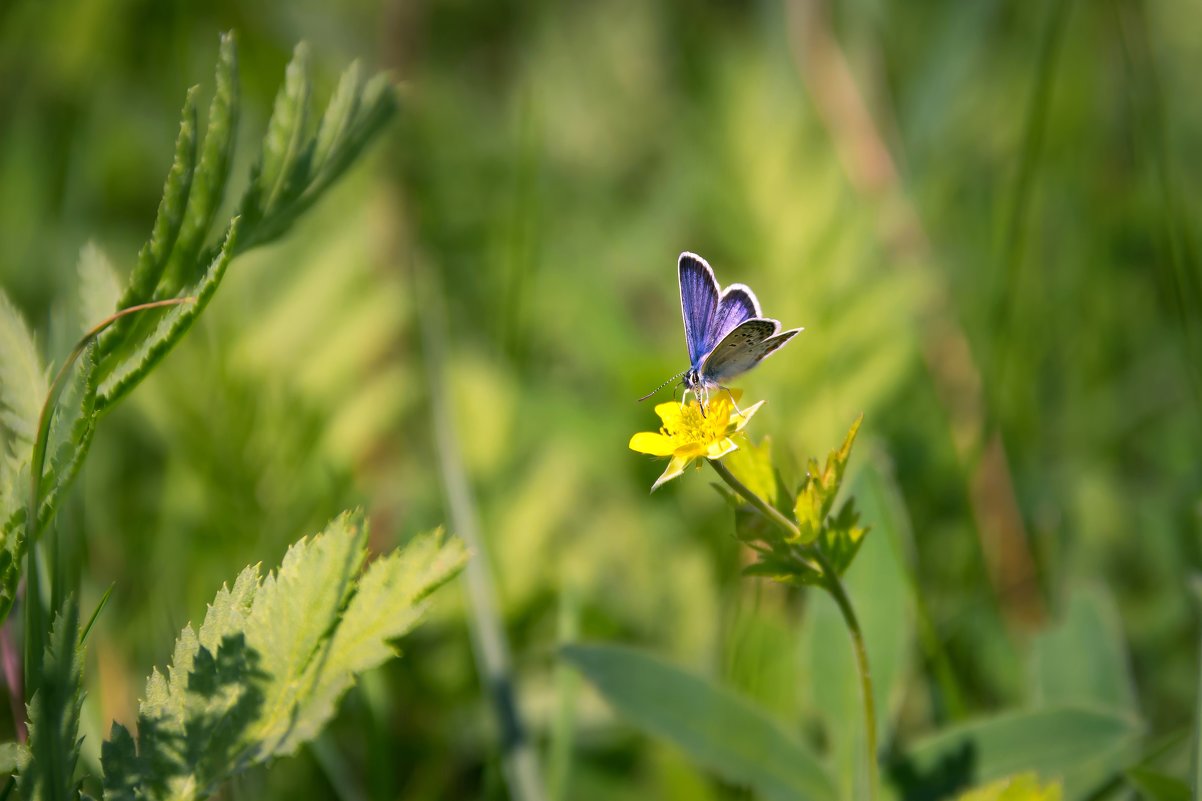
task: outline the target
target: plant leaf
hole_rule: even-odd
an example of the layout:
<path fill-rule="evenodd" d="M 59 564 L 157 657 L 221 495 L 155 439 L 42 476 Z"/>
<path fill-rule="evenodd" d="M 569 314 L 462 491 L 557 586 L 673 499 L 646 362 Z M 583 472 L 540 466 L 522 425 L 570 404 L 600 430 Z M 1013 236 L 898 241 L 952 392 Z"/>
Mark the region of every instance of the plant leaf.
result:
<path fill-rule="evenodd" d="M 962 794 L 957 801 L 1060 801 L 1062 796 L 1060 784 L 1054 782 L 1045 786 L 1040 786 L 1037 776 L 1031 772 L 999 780 L 980 788 Z"/>
<path fill-rule="evenodd" d="M 100 383 L 98 395 L 98 410 L 103 411 L 136 385 L 183 336 L 196 318 L 212 298 L 229 264 L 238 235 L 239 225 L 235 219 L 222 247 L 200 280 L 188 292 L 196 298 L 195 302 L 170 307 L 164 310 L 149 310 L 141 314 L 154 317 L 157 321 L 152 331 L 127 354 L 105 364 L 105 375 Z"/>
<path fill-rule="evenodd" d="M 57 615 L 48 640 L 38 688 L 29 705 L 29 761 L 20 769 L 18 785 L 25 798 L 56 801 L 67 801 L 76 797 L 77 783 L 73 779 L 79 754 L 79 719 L 83 701 L 82 680 L 82 647 L 79 643 L 78 606 L 72 599 L 68 599 L 63 610 Z"/>
<path fill-rule="evenodd" d="M 118 301 L 118 308 L 124 308 L 149 301 L 161 277 L 182 225 L 195 171 L 197 122 L 196 99 L 198 87 L 193 86 L 187 92 L 173 161 L 168 173 L 150 238 L 140 251 L 128 285 Z M 133 322 L 134 318 L 123 318 L 110 327 L 103 338 L 106 352 L 121 345 Z"/>
<path fill-rule="evenodd" d="M 1056 625 L 1040 633 L 1033 642 L 1031 660 L 1035 697 L 1042 705 L 1070 705 L 1093 706 L 1133 716 L 1138 715 L 1138 706 L 1117 608 L 1110 594 L 1102 586 L 1074 587 L 1069 593 L 1063 619 Z"/>
<path fill-rule="evenodd" d="M 695 762 L 732 782 L 749 787 L 765 798 L 782 801 L 835 801 L 835 786 L 815 756 L 798 740 L 764 712 L 733 693 L 639 651 L 619 646 L 571 645 L 560 650 L 564 658 L 577 667 L 620 714 L 643 731 L 672 742 L 685 751 Z"/>
<path fill-rule="evenodd" d="M 48 392 L 48 377 L 33 336 L 20 313 L 4 293 L 0 290 L 0 432 L 8 431 L 7 453 L 27 459 L 36 432 L 42 404 Z"/>
<path fill-rule="evenodd" d="M 277 98 L 271 124 L 260 155 L 253 168 L 250 184 L 239 206 L 246 234 L 236 252 L 271 241 L 286 232 L 300 214 L 310 207 L 362 152 L 366 145 L 389 121 L 397 109 L 396 94 L 387 75 L 377 75 L 360 88 L 357 69 L 353 66 L 347 70 L 328 106 L 315 137 L 295 141 L 291 135 L 300 136 L 306 126 L 300 112 L 303 103 L 307 118 L 308 84 L 304 73 L 305 51 L 298 47 L 298 53 L 289 66 L 289 77 Z"/>
<path fill-rule="evenodd" d="M 89 241 L 81 250 L 78 266 L 80 317 L 85 332 L 117 311 L 121 290 L 119 282 L 111 263 L 101 248 L 94 242 Z"/>
<path fill-rule="evenodd" d="M 30 756 L 29 748 L 25 745 L 14 741 L 10 741 L 0 744 L 0 774 L 11 774 L 23 769 L 28 763 Z"/>
<path fill-rule="evenodd" d="M 312 160 L 312 169 L 317 172 L 322 170 L 330 156 L 337 151 L 346 137 L 358 111 L 361 99 L 361 68 L 356 60 L 345 70 L 321 120 L 313 149 Z"/>
<path fill-rule="evenodd" d="M 466 561 L 467 554 L 460 540 L 445 540 L 441 530 L 415 538 L 402 550 L 375 560 L 364 573 L 331 641 L 327 658 L 313 677 L 308 695 L 285 737 L 279 740 L 274 753 L 289 754 L 300 744 L 312 739 L 334 714 L 336 702 L 352 684 L 356 675 L 381 664 L 398 655 L 392 643 L 416 625 L 426 610 L 425 598 L 457 572 Z M 263 735 L 265 740 L 274 741 L 275 731 Z"/>
<path fill-rule="evenodd" d="M 310 82 L 308 76 L 309 48 L 303 41 L 296 46 L 291 60 L 286 69 L 285 81 L 275 99 L 273 110 L 263 142 L 260 171 L 257 176 L 262 217 L 266 217 L 277 207 L 292 176 L 293 169 L 303 149 L 310 96 Z"/>
<path fill-rule="evenodd" d="M 250 766 L 290 752 L 316 735 L 335 712 L 337 701 L 360 673 L 397 654 L 388 643 L 414 627 L 426 607 L 421 601 L 460 571 L 467 557 L 461 542 L 437 533 L 416 538 L 409 546 L 377 560 L 361 574 L 367 532 L 359 515 L 346 514 L 331 522 L 323 532 L 292 545 L 278 570 L 261 579 L 257 567 L 245 568 L 230 588 L 221 588 L 197 632 L 189 625 L 182 631 L 166 674 L 153 670 L 139 712 L 137 741 L 118 724 L 102 748 L 106 799 L 197 799 L 209 796 L 222 781 Z"/>
<path fill-rule="evenodd" d="M 1179 778 L 1161 773 L 1147 768 L 1135 767 L 1127 770 L 1125 774 L 1129 784 L 1139 791 L 1140 795 L 1148 801 L 1188 801 L 1192 797 L 1189 785 Z"/>
<path fill-rule="evenodd" d="M 1113 757 L 1129 747 L 1141 735 L 1141 725 L 1129 716 L 1104 711 L 1071 707 L 1054 707 L 1028 711 L 1010 712 L 952 727 L 914 743 L 893 770 L 894 777 L 904 790 L 931 792 L 942 795 L 1020 772 L 1032 771 L 1044 778 L 1063 778 L 1066 799 L 1084 798 L 1092 788 L 1093 770 L 1098 764 L 1109 764 L 1112 776 L 1120 771 L 1122 765 Z M 1083 773 L 1090 778 L 1084 781 L 1077 779 Z"/>
<path fill-rule="evenodd" d="M 215 80 L 215 91 L 210 105 L 204 142 L 176 245 L 163 281 L 154 295 L 158 298 L 172 297 L 187 283 L 197 278 L 197 258 L 212 226 L 213 220 L 223 198 L 235 145 L 235 135 L 239 113 L 239 96 L 236 42 L 232 31 L 221 36 Z"/>
<path fill-rule="evenodd" d="M 777 485 L 776 476 L 772 461 L 771 440 L 766 437 L 759 445 L 752 444 L 749 439 L 744 438 L 738 449 L 724 457 L 724 462 L 728 469 L 749 489 L 773 507 L 777 505 Z"/>

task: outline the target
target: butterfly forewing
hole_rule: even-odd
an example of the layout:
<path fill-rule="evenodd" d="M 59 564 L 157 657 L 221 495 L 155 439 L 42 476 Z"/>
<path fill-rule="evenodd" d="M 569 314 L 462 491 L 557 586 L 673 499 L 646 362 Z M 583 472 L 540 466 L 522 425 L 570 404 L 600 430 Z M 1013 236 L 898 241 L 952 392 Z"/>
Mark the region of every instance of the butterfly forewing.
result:
<path fill-rule="evenodd" d="M 686 252 L 680 255 L 678 264 L 681 301 L 687 347 L 691 366 L 696 366 L 710 347 L 709 339 L 719 303 L 719 287 L 713 272 L 705 260 L 694 254 Z"/>
<path fill-rule="evenodd" d="M 722 293 L 707 336 L 704 352 L 709 352 L 729 333 L 745 321 L 761 316 L 757 299 L 747 286 L 740 284 L 733 284 Z"/>
<path fill-rule="evenodd" d="M 780 324 L 776 320 L 757 318 L 745 321 L 731 331 L 704 357 L 701 369 L 702 377 L 711 382 L 720 384 L 748 370 L 764 358 L 786 343 L 802 329 L 794 329 L 779 333 Z"/>

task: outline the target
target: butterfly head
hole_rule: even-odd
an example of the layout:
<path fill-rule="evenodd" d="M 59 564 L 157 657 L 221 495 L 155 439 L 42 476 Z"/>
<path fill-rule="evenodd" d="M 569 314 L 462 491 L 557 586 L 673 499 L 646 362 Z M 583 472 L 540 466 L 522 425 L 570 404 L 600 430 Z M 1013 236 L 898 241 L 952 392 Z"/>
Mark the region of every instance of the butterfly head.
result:
<path fill-rule="evenodd" d="M 714 382 L 706 378 L 698 368 L 692 368 L 684 373 L 683 383 L 686 393 L 691 392 L 701 408 L 703 417 L 709 398 L 709 391 L 716 386 Z"/>

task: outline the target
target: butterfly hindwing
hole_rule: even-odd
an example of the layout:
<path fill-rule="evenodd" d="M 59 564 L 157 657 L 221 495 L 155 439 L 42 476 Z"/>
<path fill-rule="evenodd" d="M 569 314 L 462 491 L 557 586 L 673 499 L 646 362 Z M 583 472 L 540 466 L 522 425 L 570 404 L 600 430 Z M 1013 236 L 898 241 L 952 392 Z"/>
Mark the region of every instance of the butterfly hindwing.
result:
<path fill-rule="evenodd" d="M 719 287 L 712 269 L 704 259 L 692 253 L 685 252 L 680 255 L 678 265 L 681 300 L 686 340 L 691 365 L 696 365 L 698 361 L 709 349 L 708 339 L 711 333 L 711 326 L 719 304 Z"/>
<path fill-rule="evenodd" d="M 745 321 L 732 330 L 704 357 L 700 368 L 702 377 L 708 381 L 720 384 L 748 370 L 764 358 L 785 344 L 802 329 L 796 329 L 780 332 L 780 324 L 776 319 L 754 318 Z"/>

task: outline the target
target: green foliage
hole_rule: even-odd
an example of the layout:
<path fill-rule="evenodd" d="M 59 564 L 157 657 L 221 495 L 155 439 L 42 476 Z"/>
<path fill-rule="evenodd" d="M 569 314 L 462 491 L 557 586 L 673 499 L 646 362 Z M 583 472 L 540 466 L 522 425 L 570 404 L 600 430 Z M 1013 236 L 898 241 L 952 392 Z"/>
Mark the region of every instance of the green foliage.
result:
<path fill-rule="evenodd" d="M 48 389 L 48 377 L 32 333 L 6 295 L 0 292 L 0 431 L 6 435 L 3 470 L 2 474 L 10 479 L 19 471 L 20 459 L 28 457 L 37 428 L 37 420 Z"/>
<path fill-rule="evenodd" d="M 367 530 L 359 515 L 346 514 L 331 523 L 322 533 L 291 546 L 277 571 L 261 578 L 255 565 L 242 571 L 231 588 L 223 586 L 208 609 L 199 631 L 187 626 L 178 639 L 167 673 L 152 672 L 139 711 L 137 740 L 118 723 L 102 748 L 106 799 L 194 799 L 207 797 L 225 780 L 252 765 L 294 752 L 299 745 L 312 739 L 333 715 L 338 701 L 358 675 L 397 655 L 391 643 L 419 622 L 427 596 L 458 573 L 468 557 L 460 541 L 435 533 L 416 537 L 410 544 L 364 566 Z"/>
<path fill-rule="evenodd" d="M 1067 595 L 1064 613 L 1060 621 L 1039 634 L 1032 645 L 1031 657 L 1033 688 L 1036 699 L 1043 705 L 1072 704 L 1110 710 L 1135 717 L 1139 712 L 1135 690 L 1127 661 L 1127 646 L 1113 600 L 1103 587 L 1072 587 Z"/>
<path fill-rule="evenodd" d="M 809 460 L 807 473 L 796 490 L 791 510 L 796 531 L 788 535 L 747 509 L 741 510 L 736 531 L 739 538 L 757 550 L 759 560 L 743 569 L 745 575 L 767 577 L 780 582 L 801 585 L 821 584 L 825 580 L 823 568 L 816 560 L 807 557 L 808 550 L 817 547 L 836 576 L 841 576 L 853 562 L 868 529 L 860 524 L 860 516 L 855 507 L 854 498 L 848 498 L 836 514 L 831 513 L 842 484 L 852 446 L 863 419 L 861 414 L 852 425 L 842 445 L 829 453 L 824 467 L 820 468 L 816 459 Z M 737 460 L 734 468 L 760 490 L 755 493 L 775 508 L 780 478 L 771 463 L 769 449 L 764 445 Z"/>
<path fill-rule="evenodd" d="M 863 419 L 862 414 L 851 426 L 841 447 L 829 453 L 824 467 L 820 469 L 817 459 L 809 460 L 806 474 L 797 490 L 793 509 L 803 544 L 812 542 L 822 535 L 842 483 L 851 449 Z"/>
<path fill-rule="evenodd" d="M 894 779 L 900 786 L 913 792 L 944 793 L 999 779 L 1020 772 L 1033 771 L 1042 777 L 1056 777 L 1063 780 L 1065 799 L 1082 799 L 1098 787 L 1092 782 L 1098 765 L 1109 765 L 1112 774 L 1121 769 L 1114 761 L 1141 735 L 1141 725 L 1130 717 L 1111 712 L 1067 706 L 1059 706 L 1036 710 L 1005 713 L 948 728 L 913 744 L 893 768 Z"/>
<path fill-rule="evenodd" d="M 299 44 L 287 69 L 285 81 L 276 98 L 258 161 L 252 169 L 251 182 L 239 205 L 239 212 L 247 227 L 247 239 L 239 251 L 274 240 L 287 231 L 294 221 L 340 176 L 378 130 L 389 120 L 396 110 L 395 94 L 386 76 L 378 75 L 363 85 L 358 64 L 352 64 L 345 72 L 314 134 L 309 123 L 311 86 L 308 71 L 308 47 Z"/>
<path fill-rule="evenodd" d="M 623 717 L 645 731 L 678 745 L 697 763 L 733 783 L 750 787 L 760 796 L 775 801 L 833 801 L 837 796 L 833 782 L 817 758 L 774 719 L 733 693 L 640 651 L 617 646 L 569 645 L 562 650 L 563 657 L 582 672 L 588 680 Z"/>
<path fill-rule="evenodd" d="M 902 548 L 898 547 L 897 521 L 887 512 L 882 480 L 875 465 L 868 464 L 858 475 L 851 488 L 864 507 L 865 516 L 873 522 L 874 536 L 867 540 L 843 581 L 861 626 L 871 672 L 877 730 L 882 742 L 890 742 L 896 734 L 904 694 L 911 677 L 915 619 L 907 594 Z M 801 661 L 797 677 L 803 693 L 805 719 L 818 730 L 843 799 L 866 797 L 867 773 L 862 692 L 849 636 L 838 606 L 826 592 L 808 596 L 799 637 Z"/>
<path fill-rule="evenodd" d="M 205 247 L 229 178 L 239 110 L 236 49 L 232 33 L 222 37 L 208 124 L 198 161 L 196 87 L 187 93 L 175 150 L 149 240 L 140 251 L 125 289 L 115 294 L 112 268 L 96 246 L 86 246 L 80 258 L 81 314 L 90 328 L 67 361 L 63 384 L 49 385 L 32 335 L 8 299 L 0 293 L 0 435 L 4 435 L 4 451 L 0 466 L 0 621 L 6 617 L 12 605 L 26 547 L 50 520 L 88 452 L 98 418 L 138 384 L 180 340 L 213 297 L 234 255 L 279 237 L 338 178 L 396 111 L 394 93 L 383 75 L 362 86 L 357 65 L 348 69 L 315 135 L 305 126 L 309 95 L 304 46 L 299 45 L 276 104 L 250 186 L 240 204 L 241 215 L 230 220 L 216 245 Z M 22 486 L 31 463 L 39 473 L 33 487 L 38 520 L 24 522 L 27 495 Z M 120 311 L 153 301 L 164 305 L 128 315 Z M 44 403 L 50 413 L 41 432 L 37 428 Z"/>
<path fill-rule="evenodd" d="M 1037 776 L 1029 773 L 1002 779 L 980 788 L 969 791 L 959 796 L 959 801 L 1060 801 L 1062 797 L 1060 785 L 1054 782 L 1042 787 Z"/>
<path fill-rule="evenodd" d="M 738 449 L 724 457 L 725 465 L 745 486 L 772 506 L 777 506 L 778 498 L 778 479 L 772 460 L 772 442 L 770 437 L 764 437 L 758 445 L 751 442 L 748 437 L 742 436 L 738 444 Z M 735 495 L 727 495 L 738 507 L 740 503 Z M 719 487 L 726 494 L 726 489 Z"/>
<path fill-rule="evenodd" d="M 1188 801 L 1193 797 L 1189 785 L 1181 779 L 1151 769 L 1136 767 L 1126 771 L 1125 775 L 1128 783 L 1134 787 L 1146 801 Z"/>
<path fill-rule="evenodd" d="M 24 769 L 30 758 L 30 752 L 28 746 L 15 742 L 0 743 L 0 775 L 8 775 Z"/>
<path fill-rule="evenodd" d="M 51 628 L 37 691 L 29 703 L 29 759 L 20 768 L 18 785 L 23 796 L 31 801 L 73 801 L 78 797 L 79 783 L 75 776 L 80 744 L 79 723 L 83 697 L 82 675 L 84 650 L 80 639 L 78 604 L 69 598 L 64 610 L 58 614 Z"/>

